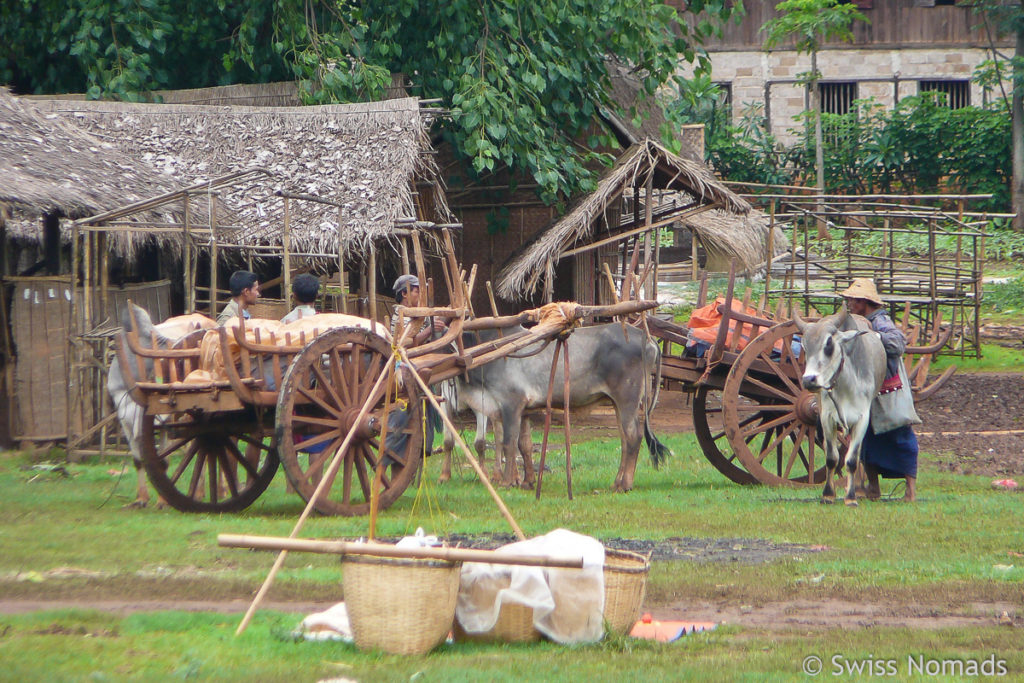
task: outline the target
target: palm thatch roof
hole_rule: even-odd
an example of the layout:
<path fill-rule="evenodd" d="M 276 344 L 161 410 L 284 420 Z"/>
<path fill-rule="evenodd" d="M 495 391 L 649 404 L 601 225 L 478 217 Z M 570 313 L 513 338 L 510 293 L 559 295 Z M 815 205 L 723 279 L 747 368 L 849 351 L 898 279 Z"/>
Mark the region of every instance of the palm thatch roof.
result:
<path fill-rule="evenodd" d="M 235 212 L 233 225 L 225 225 L 217 236 L 237 244 L 256 245 L 280 244 L 284 219 L 284 201 L 276 192 L 313 196 L 326 202 L 292 201 L 290 205 L 291 247 L 294 252 L 338 254 L 356 258 L 365 254 L 375 240 L 392 235 L 396 222 L 416 218 L 419 202 L 433 208 L 436 219 L 448 219 L 448 211 L 429 147 L 425 122 L 416 99 L 404 98 L 370 103 L 300 107 L 244 107 L 144 104 L 84 101 L 49 101 L 36 104 L 152 165 L 187 186 L 256 166 L 269 170 L 272 176 L 255 187 L 241 184 L 224 191 L 222 197 Z M 418 189 L 416 181 L 427 181 Z"/>
<path fill-rule="evenodd" d="M 751 209 L 750 204 L 730 190 L 713 176 L 704 164 L 674 155 L 657 142 L 647 138 L 641 143 L 631 146 L 600 179 L 596 191 L 583 197 L 559 220 L 539 232 L 509 259 L 497 277 L 497 293 L 508 301 L 535 291 L 541 277 L 553 278 L 553 264 L 558 261 L 563 253 L 589 240 L 594 234 L 595 225 L 614 201 L 628 188 L 643 186 L 651 175 L 653 187 L 684 192 L 698 204 L 717 204 L 731 214 L 747 214 Z"/>
<path fill-rule="evenodd" d="M 764 266 L 770 221 L 769 217 L 756 209 L 741 215 L 718 209 L 680 218 L 680 222 L 695 234 L 707 253 L 706 270 L 720 272 L 727 271 L 732 260 L 737 259 L 737 269 L 751 273 Z M 773 257 L 786 251 L 787 246 L 785 236 L 780 227 L 776 225 L 772 242 Z"/>
<path fill-rule="evenodd" d="M 0 88 L 0 201 L 9 205 L 10 216 L 6 224 L 8 236 L 17 241 L 38 242 L 42 239 L 41 217 L 47 214 L 73 219 L 87 216 L 174 189 L 174 180 L 141 161 L 125 154 L 110 141 L 90 135 L 59 117 L 41 110 L 31 102 L 14 97 L 4 88 Z M 108 245 L 117 252 L 128 253 L 138 242 L 124 235 L 113 236 Z M 172 212 L 165 212 L 163 216 L 151 216 L 157 219 L 168 219 Z"/>

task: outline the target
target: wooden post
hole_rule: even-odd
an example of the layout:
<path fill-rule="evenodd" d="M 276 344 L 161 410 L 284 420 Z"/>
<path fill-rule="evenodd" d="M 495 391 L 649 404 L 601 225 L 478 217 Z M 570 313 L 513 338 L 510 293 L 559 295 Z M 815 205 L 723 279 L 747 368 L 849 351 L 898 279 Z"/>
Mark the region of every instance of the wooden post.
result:
<path fill-rule="evenodd" d="M 653 209 L 653 169 L 648 174 L 645 184 L 645 225 L 650 231 L 644 233 L 644 260 L 645 266 L 650 263 L 652 255 L 652 247 L 651 240 L 657 240 L 656 232 L 649 229 L 652 223 Z M 644 290 L 646 298 L 656 298 L 651 294 L 645 278 L 645 281 L 638 283 Z M 637 297 L 642 298 L 640 292 L 637 292 Z"/>
<path fill-rule="evenodd" d="M 696 231 L 691 228 L 691 280 L 695 282 L 698 278 L 699 265 L 697 252 L 698 250 L 698 240 Z"/>
<path fill-rule="evenodd" d="M 291 286 L 290 249 L 290 199 L 286 196 L 283 197 L 284 207 L 284 217 L 282 235 L 282 298 L 286 303 L 286 309 L 290 307 Z"/>
<path fill-rule="evenodd" d="M 546 461 L 546 457 L 549 433 L 551 422 L 551 415 L 553 395 L 553 390 L 560 349 L 565 341 L 558 337 L 552 360 L 545 406 L 545 417 L 540 460 L 537 476 L 535 498 L 539 501 L 541 494 L 543 477 Z M 496 443 L 496 451 L 498 450 L 497 441 Z"/>
<path fill-rule="evenodd" d="M 112 315 L 116 316 L 110 308 L 108 297 L 109 297 L 109 257 L 107 245 L 107 232 L 100 232 L 97 237 L 97 248 L 99 252 L 99 270 L 98 274 L 100 285 L 100 317 L 103 318 Z"/>
<path fill-rule="evenodd" d="M 401 273 L 409 273 L 410 264 L 408 250 L 408 245 L 406 239 L 400 239 L 400 249 L 402 269 Z"/>
<path fill-rule="evenodd" d="M 369 318 L 371 322 L 371 331 L 376 334 L 377 316 L 376 277 L 376 252 L 375 248 L 371 247 L 369 255 L 369 261 L 367 266 L 368 274 L 368 296 L 370 311 Z"/>
<path fill-rule="evenodd" d="M 217 284 L 218 248 L 216 232 L 216 216 L 215 203 L 211 194 L 209 198 L 210 240 L 211 247 L 210 252 L 210 317 L 216 319 L 218 314 L 216 301 L 217 295 Z"/>
<path fill-rule="evenodd" d="M 86 230 L 84 237 L 84 256 L 83 273 L 84 277 L 83 286 L 83 322 L 85 331 L 91 330 L 93 326 L 92 319 L 92 280 L 93 258 L 92 250 L 93 242 L 93 232 Z"/>
<path fill-rule="evenodd" d="M 570 405 L 570 377 L 569 358 L 568 339 L 562 343 L 563 358 L 564 360 L 563 366 L 564 378 L 564 392 L 563 396 L 564 402 L 563 412 L 566 465 L 567 493 L 569 501 L 573 499 L 571 466 L 571 442 Z"/>
<path fill-rule="evenodd" d="M 344 259 L 344 253 L 341 230 L 342 224 L 342 220 L 341 207 L 339 207 L 338 212 L 337 232 L 338 246 L 338 263 L 339 283 L 341 288 L 342 312 L 348 314 L 347 301 L 348 287 L 347 285 Z"/>
<path fill-rule="evenodd" d="M 775 217 L 775 199 L 770 201 L 769 210 L 769 222 L 767 240 L 767 254 L 764 281 L 764 301 L 767 302 L 770 289 L 771 277 L 771 272 L 774 256 L 774 239 Z"/>
<path fill-rule="evenodd" d="M 185 298 L 185 313 L 195 313 L 195 274 L 193 268 L 192 258 L 193 247 L 191 239 L 191 227 L 190 196 L 185 192 L 183 200 L 183 214 L 184 218 L 183 235 L 183 255 Z"/>

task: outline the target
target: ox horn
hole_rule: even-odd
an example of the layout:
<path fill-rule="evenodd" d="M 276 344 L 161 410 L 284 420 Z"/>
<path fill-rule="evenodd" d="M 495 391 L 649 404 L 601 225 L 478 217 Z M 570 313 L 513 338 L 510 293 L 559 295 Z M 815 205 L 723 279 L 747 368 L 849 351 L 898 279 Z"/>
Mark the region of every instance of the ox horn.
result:
<path fill-rule="evenodd" d="M 849 316 L 849 311 L 844 300 L 836 314 L 835 325 L 837 329 L 843 329 L 844 326 Z"/>
<path fill-rule="evenodd" d="M 801 318 L 796 308 L 794 308 L 792 312 L 793 317 L 793 321 L 796 325 L 800 333 L 804 334 L 809 323 L 808 323 Z"/>

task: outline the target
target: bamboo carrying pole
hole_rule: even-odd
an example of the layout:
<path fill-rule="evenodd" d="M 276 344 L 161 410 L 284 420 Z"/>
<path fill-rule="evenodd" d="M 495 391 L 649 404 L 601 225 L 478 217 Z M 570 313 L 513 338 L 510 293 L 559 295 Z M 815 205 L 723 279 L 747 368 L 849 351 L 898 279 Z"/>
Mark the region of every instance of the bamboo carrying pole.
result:
<path fill-rule="evenodd" d="M 334 455 L 328 468 L 318 484 L 290 534 L 289 539 L 296 536 L 329 482 L 332 482 L 347 450 L 359 426 L 377 399 L 377 392 L 389 373 L 382 373 L 376 381 L 367 398 L 353 422 L 353 426 L 349 431 L 340 447 Z M 246 629 L 254 614 L 257 607 L 265 596 L 284 561 L 287 555 L 287 550 L 281 550 L 265 580 L 252 602 L 236 631 L 236 635 L 240 635 Z M 385 367 L 393 365 L 396 355 L 392 353 L 386 362 Z"/>
<path fill-rule="evenodd" d="M 325 554 L 352 555 L 363 555 L 379 557 L 436 559 L 457 562 L 482 562 L 496 564 L 567 568 L 583 568 L 583 558 L 574 556 L 547 557 L 498 552 L 491 550 L 438 547 L 418 547 L 400 548 L 390 544 L 345 542 L 283 537 L 225 534 L 218 534 L 218 546 L 225 547 L 307 552 Z"/>

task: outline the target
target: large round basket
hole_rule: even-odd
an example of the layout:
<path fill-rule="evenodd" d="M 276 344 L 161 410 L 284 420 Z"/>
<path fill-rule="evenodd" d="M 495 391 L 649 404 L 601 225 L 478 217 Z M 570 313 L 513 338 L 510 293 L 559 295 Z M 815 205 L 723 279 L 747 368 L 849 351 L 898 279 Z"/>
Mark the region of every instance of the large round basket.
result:
<path fill-rule="evenodd" d="M 516 603 L 502 603 L 495 625 L 488 631 L 476 633 L 469 633 L 464 630 L 456 619 L 453 631 L 456 640 L 463 641 L 508 642 L 532 642 L 540 640 L 541 634 L 534 626 L 534 608 Z"/>
<path fill-rule="evenodd" d="M 648 557 L 632 552 L 606 548 L 604 569 L 605 597 L 604 617 L 611 632 L 627 633 L 639 617 L 646 590 L 646 583 L 650 565 Z"/>
<path fill-rule="evenodd" d="M 461 564 L 440 560 L 383 558 L 363 555 L 345 555 L 342 561 L 345 600 L 355 643 L 360 649 L 378 649 L 395 654 L 412 655 L 425 653 L 444 641 L 452 626 L 459 587 Z"/>

